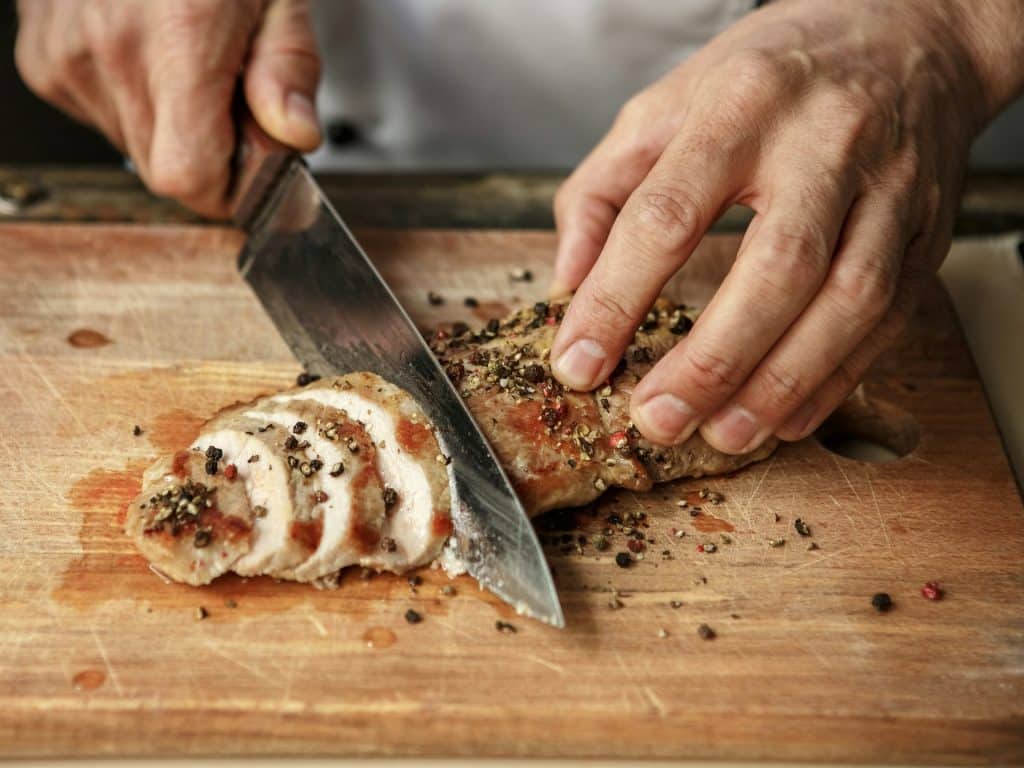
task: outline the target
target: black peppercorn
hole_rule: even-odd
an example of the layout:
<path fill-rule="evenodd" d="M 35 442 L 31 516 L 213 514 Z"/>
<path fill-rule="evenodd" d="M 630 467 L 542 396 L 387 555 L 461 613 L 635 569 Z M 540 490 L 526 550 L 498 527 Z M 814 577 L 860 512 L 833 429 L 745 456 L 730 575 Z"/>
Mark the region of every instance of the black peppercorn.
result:
<path fill-rule="evenodd" d="M 871 602 L 872 605 L 878 612 L 883 613 L 887 612 L 893 607 L 893 601 L 888 593 L 881 592 L 873 595 Z"/>
<path fill-rule="evenodd" d="M 632 564 L 633 560 L 628 552 L 620 552 L 616 554 L 615 559 L 616 565 L 622 568 L 628 568 Z"/>
<path fill-rule="evenodd" d="M 420 623 L 423 619 L 422 615 L 416 611 L 412 609 L 408 609 L 404 615 L 405 620 L 410 624 L 416 624 Z"/>

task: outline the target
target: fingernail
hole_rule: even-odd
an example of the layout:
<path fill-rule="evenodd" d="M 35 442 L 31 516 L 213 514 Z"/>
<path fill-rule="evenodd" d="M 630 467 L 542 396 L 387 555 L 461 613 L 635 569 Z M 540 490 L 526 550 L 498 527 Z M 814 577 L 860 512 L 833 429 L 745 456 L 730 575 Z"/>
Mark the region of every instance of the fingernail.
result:
<path fill-rule="evenodd" d="M 588 339 L 580 339 L 572 344 L 565 352 L 554 361 L 553 368 L 558 378 L 573 389 L 582 390 L 588 390 L 596 384 L 596 380 L 604 365 L 607 356 L 602 346 L 595 341 Z"/>
<path fill-rule="evenodd" d="M 652 397 L 641 405 L 637 412 L 637 426 L 644 435 L 658 443 L 668 445 L 675 444 L 689 437 L 697 426 L 696 412 L 686 403 L 671 393 L 664 393 Z"/>
<path fill-rule="evenodd" d="M 785 423 L 780 431 L 796 435 L 795 439 L 801 439 L 806 436 L 806 433 L 817 410 L 817 404 L 812 401 L 808 401 L 798 408 L 789 418 Z"/>
<path fill-rule="evenodd" d="M 302 93 L 297 91 L 291 91 L 287 96 L 285 102 L 285 110 L 287 118 L 290 121 L 316 127 L 319 131 L 319 126 L 316 113 L 315 106 L 309 97 Z"/>
<path fill-rule="evenodd" d="M 737 405 L 733 405 L 715 415 L 703 425 L 702 432 L 709 443 L 716 448 L 727 453 L 741 453 L 755 440 L 760 430 L 760 425 L 754 415 L 746 409 Z"/>

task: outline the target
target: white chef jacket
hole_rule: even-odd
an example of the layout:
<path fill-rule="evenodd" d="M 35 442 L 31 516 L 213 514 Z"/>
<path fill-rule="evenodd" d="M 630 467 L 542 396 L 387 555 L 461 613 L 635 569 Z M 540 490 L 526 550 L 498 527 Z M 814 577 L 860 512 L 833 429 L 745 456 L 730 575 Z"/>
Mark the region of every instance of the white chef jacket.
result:
<path fill-rule="evenodd" d="M 309 159 L 317 169 L 492 169 L 569 168 L 577 164 L 606 131 L 627 98 L 653 82 L 754 6 L 754 0 L 313 0 L 314 21 L 324 62 L 324 75 L 317 99 L 322 120 L 347 140 L 328 142 Z"/>

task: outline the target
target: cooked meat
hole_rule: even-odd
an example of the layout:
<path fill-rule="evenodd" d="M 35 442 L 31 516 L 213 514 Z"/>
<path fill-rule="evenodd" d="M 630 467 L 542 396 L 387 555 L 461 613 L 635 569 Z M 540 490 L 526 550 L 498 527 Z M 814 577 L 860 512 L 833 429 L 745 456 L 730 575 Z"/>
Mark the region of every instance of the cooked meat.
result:
<path fill-rule="evenodd" d="M 262 408 L 251 409 L 245 414 L 256 421 L 261 419 L 283 427 L 284 447 L 291 459 L 288 464 L 296 494 L 296 514 L 289 533 L 310 553 L 295 568 L 275 570 L 273 576 L 300 581 L 313 581 L 331 576 L 344 567 L 357 563 L 379 545 L 384 517 L 383 487 L 377 469 L 375 445 L 364 428 L 348 418 L 344 412 L 306 400 L 280 401 L 274 398 Z M 305 425 L 298 436 L 294 433 L 297 425 Z"/>
<path fill-rule="evenodd" d="M 197 585 L 231 569 L 243 575 L 268 574 L 293 580 L 330 582 L 340 568 L 357 563 L 370 568 L 400 572 L 435 560 L 452 531 L 450 471 L 444 449 L 422 410 L 409 394 L 371 373 L 351 373 L 231 408 L 209 421 L 190 450 L 156 463 L 144 476 L 143 492 L 132 507 L 127 526 L 144 555 L 170 577 Z M 590 394 L 568 391 L 551 376 L 547 356 L 565 305 L 542 302 L 474 333 L 462 326 L 439 332 L 430 343 L 493 447 L 531 516 L 553 508 L 586 504 L 612 486 L 644 491 L 658 482 L 732 471 L 771 454 L 774 440 L 748 455 L 732 456 L 716 452 L 697 433 L 680 446 L 665 448 L 649 444 L 629 422 L 628 399 L 636 383 L 689 329 L 697 312 L 658 300 L 607 384 Z"/>
<path fill-rule="evenodd" d="M 243 484 L 253 510 L 253 539 L 250 551 L 231 567 L 236 573 L 246 576 L 273 574 L 296 566 L 309 556 L 309 549 L 290 534 L 297 517 L 295 484 L 291 478 L 283 448 L 284 430 L 265 421 L 256 421 L 245 417 L 243 408 L 238 407 L 223 412 L 207 423 L 192 447 L 206 455 L 210 450 L 222 452 L 220 473 L 232 468 Z M 259 461 L 249 461 L 254 456 L 259 456 Z"/>
<path fill-rule="evenodd" d="M 126 516 L 126 532 L 133 537 L 140 551 L 154 567 L 171 579 L 195 585 L 206 584 L 227 571 L 250 550 L 252 523 L 251 507 L 242 482 L 228 480 L 223 474 L 209 475 L 205 469 L 207 458 L 202 454 L 191 451 L 182 451 L 161 459 L 144 472 L 143 494 L 129 506 Z"/>
<path fill-rule="evenodd" d="M 697 433 L 681 445 L 666 448 L 648 443 L 629 422 L 628 401 L 636 382 L 690 329 L 697 312 L 659 300 L 639 330 L 608 383 L 591 394 L 568 391 L 551 376 L 548 356 L 565 304 L 541 302 L 473 334 L 464 328 L 439 332 L 430 343 L 491 444 L 531 516 L 553 508 L 586 504 L 614 485 L 644 491 L 658 482 L 732 471 L 772 454 L 776 443 L 773 439 L 749 455 L 733 456 L 716 451 Z"/>
<path fill-rule="evenodd" d="M 290 403 L 312 400 L 342 410 L 363 423 L 376 441 L 378 468 L 385 487 L 386 513 L 380 547 L 360 560 L 363 566 L 385 570 L 399 570 L 427 563 L 434 559 L 452 531 L 449 479 L 444 456 L 431 426 L 416 402 L 404 391 L 370 373 L 357 373 L 330 380 L 323 380 L 301 390 L 275 398 L 276 402 Z"/>

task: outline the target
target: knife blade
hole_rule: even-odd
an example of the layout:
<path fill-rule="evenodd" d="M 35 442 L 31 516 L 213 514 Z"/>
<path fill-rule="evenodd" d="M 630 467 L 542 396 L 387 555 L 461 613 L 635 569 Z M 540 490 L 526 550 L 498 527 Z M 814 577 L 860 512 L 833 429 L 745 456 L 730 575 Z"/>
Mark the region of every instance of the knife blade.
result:
<path fill-rule="evenodd" d="M 249 235 L 237 262 L 240 270 L 295 355 L 311 374 L 330 375 L 363 370 L 374 372 L 413 395 L 435 426 L 443 449 L 451 459 L 455 537 L 458 555 L 478 582 L 522 613 L 557 627 L 564 627 L 564 616 L 547 562 L 529 519 L 490 446 L 418 330 L 322 191 L 304 162 L 262 133 L 251 120 L 243 130 L 247 137 L 233 192 L 233 219 Z"/>

